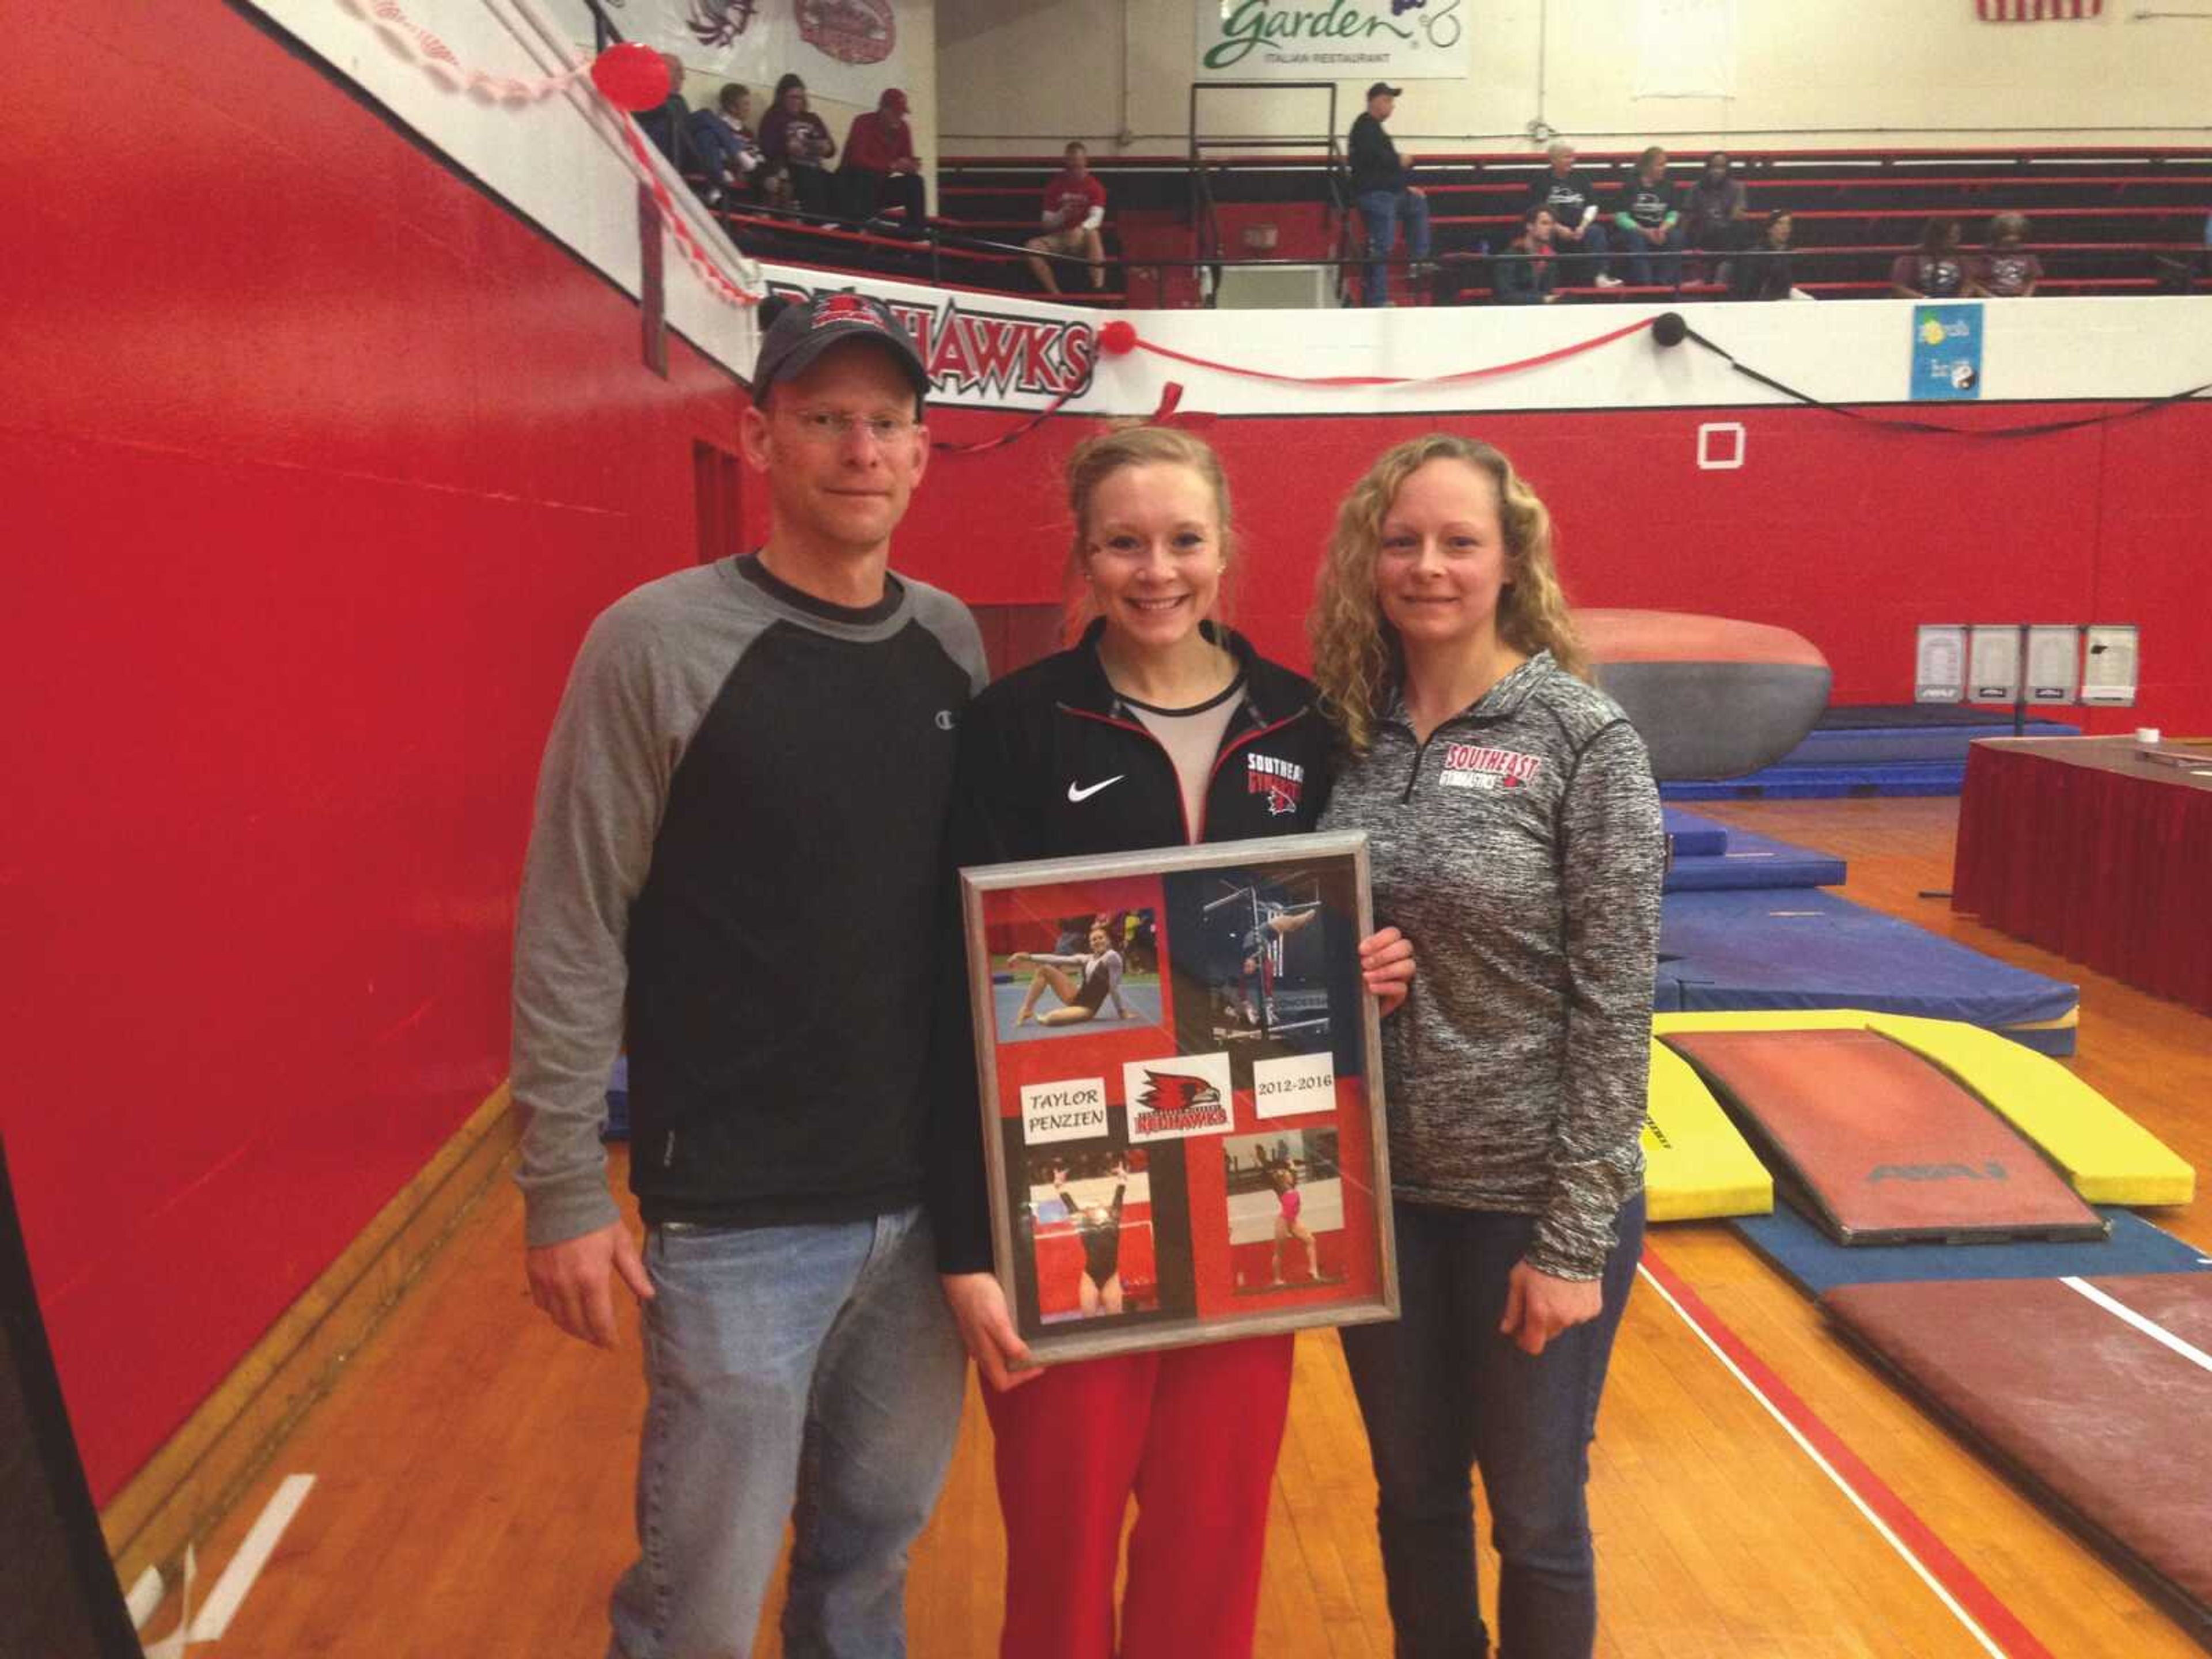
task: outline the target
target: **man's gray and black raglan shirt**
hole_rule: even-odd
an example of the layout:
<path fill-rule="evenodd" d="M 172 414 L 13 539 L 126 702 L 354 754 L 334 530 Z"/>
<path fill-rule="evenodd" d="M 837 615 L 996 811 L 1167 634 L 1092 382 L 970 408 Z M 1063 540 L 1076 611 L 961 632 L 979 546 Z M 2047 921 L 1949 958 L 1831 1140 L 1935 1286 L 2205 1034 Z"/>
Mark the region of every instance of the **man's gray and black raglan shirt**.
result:
<path fill-rule="evenodd" d="M 581 1235 L 617 1219 L 599 1143 L 609 1068 L 627 1041 L 632 1111 L 632 1182 L 647 1221 L 744 1225 L 858 1218 L 919 1201 L 924 1146 L 926 1054 L 953 906 L 944 834 L 960 712 L 987 677 L 979 635 L 965 607 L 936 589 L 893 578 L 881 604 L 861 611 L 831 605 L 788 587 L 749 556 L 683 571 L 633 591 L 595 621 L 578 655 L 545 755 L 518 921 L 512 1083 L 526 1116 L 520 1174 L 532 1246 Z"/>
<path fill-rule="evenodd" d="M 1340 773 L 1322 828 L 1368 830 L 1376 924 L 1399 926 L 1416 945 L 1419 969 L 1407 1005 L 1383 1025 L 1392 1183 L 1401 1200 L 1538 1215 L 1530 1264 L 1561 1278 L 1596 1278 L 1613 1243 L 1613 1214 L 1639 1189 L 1664 842 L 1662 815 L 1644 745 L 1615 703 L 1557 666 L 1547 651 L 1510 672 L 1472 707 L 1417 743 L 1401 703 L 1386 712 L 1370 752 Z"/>

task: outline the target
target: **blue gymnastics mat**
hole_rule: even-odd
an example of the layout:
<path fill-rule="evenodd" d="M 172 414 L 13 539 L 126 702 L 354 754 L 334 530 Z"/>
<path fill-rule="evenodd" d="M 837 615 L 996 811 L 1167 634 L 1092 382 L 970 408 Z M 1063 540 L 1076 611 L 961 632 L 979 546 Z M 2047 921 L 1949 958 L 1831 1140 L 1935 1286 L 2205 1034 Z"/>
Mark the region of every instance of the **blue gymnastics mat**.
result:
<path fill-rule="evenodd" d="M 1663 809 L 1665 829 L 1676 859 L 1717 856 L 1726 851 L 1731 832 L 1727 826 L 1691 812 L 1670 806 Z"/>
<path fill-rule="evenodd" d="M 1978 739 L 2015 736 L 2012 719 L 1990 711 L 1954 707 L 1944 711 L 1948 718 L 1906 720 L 1899 709 L 1878 708 L 1858 710 L 1830 710 L 1821 723 L 1775 766 L 1778 769 L 1808 766 L 1830 767 L 1945 761 L 1963 765 L 1970 744 Z M 2022 735 L 2039 738 L 2081 735 L 2079 725 L 2039 718 L 2027 720 Z M 1865 714 L 1871 723 L 1861 723 L 1851 716 Z"/>
<path fill-rule="evenodd" d="M 1686 855 L 1677 842 L 1677 854 L 1666 877 L 1665 890 L 1668 893 L 1726 890 L 1810 888 L 1843 884 L 1846 878 L 1846 865 L 1842 859 L 1733 828 L 1726 831 L 1725 849 L 1712 855 Z"/>
<path fill-rule="evenodd" d="M 1163 1024 L 1163 998 L 1157 979 L 1146 983 L 1125 978 L 1121 988 L 1122 998 L 1133 1017 L 1126 1023 L 1116 1017 L 1110 999 L 1092 1020 L 1051 1027 L 1034 1020 L 1018 1028 L 1012 1024 L 1027 989 L 1026 982 L 994 984 L 997 1008 L 999 1040 L 1001 1043 L 1054 1039 L 1085 1033 L 1131 1030 Z M 1048 990 L 1037 1003 L 1036 1012 L 1042 1013 L 1063 1005 Z"/>
<path fill-rule="evenodd" d="M 1763 1257 L 1802 1292 L 1812 1297 L 1847 1284 L 2005 1279 L 2041 1279 L 2212 1270 L 2212 1256 L 2123 1207 L 2096 1206 L 2112 1230 L 2106 1239 L 2056 1243 L 2021 1241 L 1978 1244 L 1844 1245 L 1833 1242 L 1790 1206 L 1778 1203 L 1771 1214 L 1731 1218 L 1729 1224 Z"/>
<path fill-rule="evenodd" d="M 1732 780 L 1715 781 L 1673 781 L 1660 785 L 1662 801 L 1753 799 L 1829 799 L 1868 796 L 1896 797 L 1954 796 L 1960 792 L 1965 771 L 1964 761 L 1887 763 L 1843 767 L 1777 765 Z"/>
<path fill-rule="evenodd" d="M 2071 1024 L 2041 1030 L 2018 1030 L 2070 1019 L 2078 1005 L 2078 987 L 2014 967 L 1819 889 L 1678 892 L 1663 898 L 1656 1006 L 1662 1011 L 1785 1010 L 1844 1007 L 1953 1019 L 1998 1030 L 2045 1054 L 2071 1054 L 2075 1033 Z"/>

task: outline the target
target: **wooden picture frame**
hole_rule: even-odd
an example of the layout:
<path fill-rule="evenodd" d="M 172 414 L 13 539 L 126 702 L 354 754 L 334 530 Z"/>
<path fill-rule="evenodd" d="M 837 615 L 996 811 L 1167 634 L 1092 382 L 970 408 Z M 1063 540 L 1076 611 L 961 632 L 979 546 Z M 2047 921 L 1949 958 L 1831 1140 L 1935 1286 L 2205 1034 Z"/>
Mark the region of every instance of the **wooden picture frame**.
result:
<path fill-rule="evenodd" d="M 961 883 L 997 1271 L 1017 1329 L 1042 1363 L 1391 1318 L 1399 1311 L 1377 1013 L 1360 977 L 1356 945 L 1373 931 L 1365 834 L 1352 831 L 963 869 Z"/>

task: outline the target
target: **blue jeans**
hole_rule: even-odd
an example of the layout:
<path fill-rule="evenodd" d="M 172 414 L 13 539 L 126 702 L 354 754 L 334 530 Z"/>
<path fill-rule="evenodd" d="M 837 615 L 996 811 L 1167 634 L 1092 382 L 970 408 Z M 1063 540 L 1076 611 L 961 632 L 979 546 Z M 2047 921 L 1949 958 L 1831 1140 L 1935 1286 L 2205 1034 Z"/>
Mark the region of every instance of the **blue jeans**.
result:
<path fill-rule="evenodd" d="M 1625 253 L 1627 282 L 1632 285 L 1660 285 L 1675 287 L 1680 285 L 1685 233 L 1679 223 L 1668 231 L 1663 244 L 1656 246 L 1639 231 L 1620 233 L 1619 239 Z"/>
<path fill-rule="evenodd" d="M 1395 191 L 1371 191 L 1360 194 L 1355 200 L 1366 227 L 1369 259 L 1364 272 L 1364 300 L 1370 307 L 1388 304 L 1389 275 L 1387 264 L 1395 244 L 1397 219 L 1402 215 L 1406 222 L 1409 258 L 1425 262 L 1431 252 L 1429 210 L 1425 198 L 1406 187 Z"/>
<path fill-rule="evenodd" d="M 1619 1242 L 1602 1272 L 1603 1313 L 1559 1335 L 1533 1358 L 1498 1333 L 1510 1269 L 1528 1249 L 1534 1218 L 1398 1203 L 1395 1207 L 1402 1315 L 1397 1322 L 1346 1328 L 1341 1334 L 1380 1490 L 1379 1532 L 1398 1659 L 1480 1659 L 1491 1648 L 1480 1611 L 1469 1469 L 1480 1467 L 1501 1564 L 1499 1650 L 1515 1659 L 1589 1659 L 1597 1627 L 1595 1561 L 1585 1499 L 1589 1451 L 1609 1356 L 1641 1250 L 1645 1205 L 1639 1194 L 1616 1217 Z"/>
<path fill-rule="evenodd" d="M 1607 272 L 1612 235 L 1603 220 L 1593 219 L 1579 243 L 1559 241 L 1555 244 L 1555 252 L 1559 257 L 1558 281 L 1561 286 L 1589 287 L 1594 284 L 1597 276 Z"/>
<path fill-rule="evenodd" d="M 964 1354 L 940 1292 L 929 1227 L 919 1209 L 856 1222 L 747 1229 L 666 1225 L 652 1229 L 645 1255 L 657 1295 L 643 1310 L 648 1402 L 636 1489 L 641 1555 L 614 1589 L 612 1659 L 742 1659 L 750 1650 L 787 1519 L 796 1523 L 782 1634 L 791 1659 L 873 1659 L 905 1653 L 904 1587 L 908 1546 L 928 1518 L 950 1460 L 964 1387 Z"/>

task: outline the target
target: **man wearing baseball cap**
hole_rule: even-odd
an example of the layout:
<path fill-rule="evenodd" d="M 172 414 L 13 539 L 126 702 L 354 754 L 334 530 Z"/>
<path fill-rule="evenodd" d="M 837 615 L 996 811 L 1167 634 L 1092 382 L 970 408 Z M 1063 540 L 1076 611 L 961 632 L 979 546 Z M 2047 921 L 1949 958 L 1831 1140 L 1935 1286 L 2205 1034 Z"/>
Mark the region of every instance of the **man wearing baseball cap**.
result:
<path fill-rule="evenodd" d="M 932 1509 L 951 1454 L 965 1373 L 921 1205 L 926 1049 L 952 918 L 942 841 L 959 713 L 986 677 L 975 623 L 956 599 L 889 571 L 890 540 L 927 466 L 927 371 L 912 339 L 881 301 L 848 290 L 790 304 L 765 329 L 739 433 L 745 462 L 766 481 L 770 529 L 759 550 L 679 570 L 628 593 L 591 625 L 561 702 L 543 766 L 516 933 L 512 1084 L 525 1119 L 520 1164 L 532 1297 L 564 1333 L 608 1348 L 617 1340 L 617 1285 L 641 1304 L 648 1398 L 635 1500 L 642 1556 L 615 1588 L 611 1655 L 629 1659 L 748 1653 L 788 1520 L 797 1524 L 783 1632 L 792 1654 L 902 1652 L 906 1551 Z M 609 1067 L 627 1048 L 632 1114 L 629 1180 L 647 1230 L 641 1254 L 609 1191 L 599 1136 Z"/>
<path fill-rule="evenodd" d="M 1424 192 L 1408 183 L 1408 171 L 1383 128 L 1402 89 L 1379 80 L 1368 89 L 1365 110 L 1353 122 L 1349 135 L 1349 161 L 1352 192 L 1366 228 L 1369 258 L 1364 274 L 1364 302 L 1372 307 L 1389 304 L 1389 261 L 1395 242 L 1397 221 L 1406 221 L 1408 255 L 1417 267 L 1428 260 L 1431 249 L 1428 204 Z"/>
<path fill-rule="evenodd" d="M 902 210 L 901 228 L 918 233 L 927 219 L 926 192 L 907 118 L 908 100 L 902 90 L 890 88 L 881 94 L 877 109 L 857 114 L 851 125 L 838 173 L 843 211 L 858 222 L 867 222 L 893 206 Z"/>

